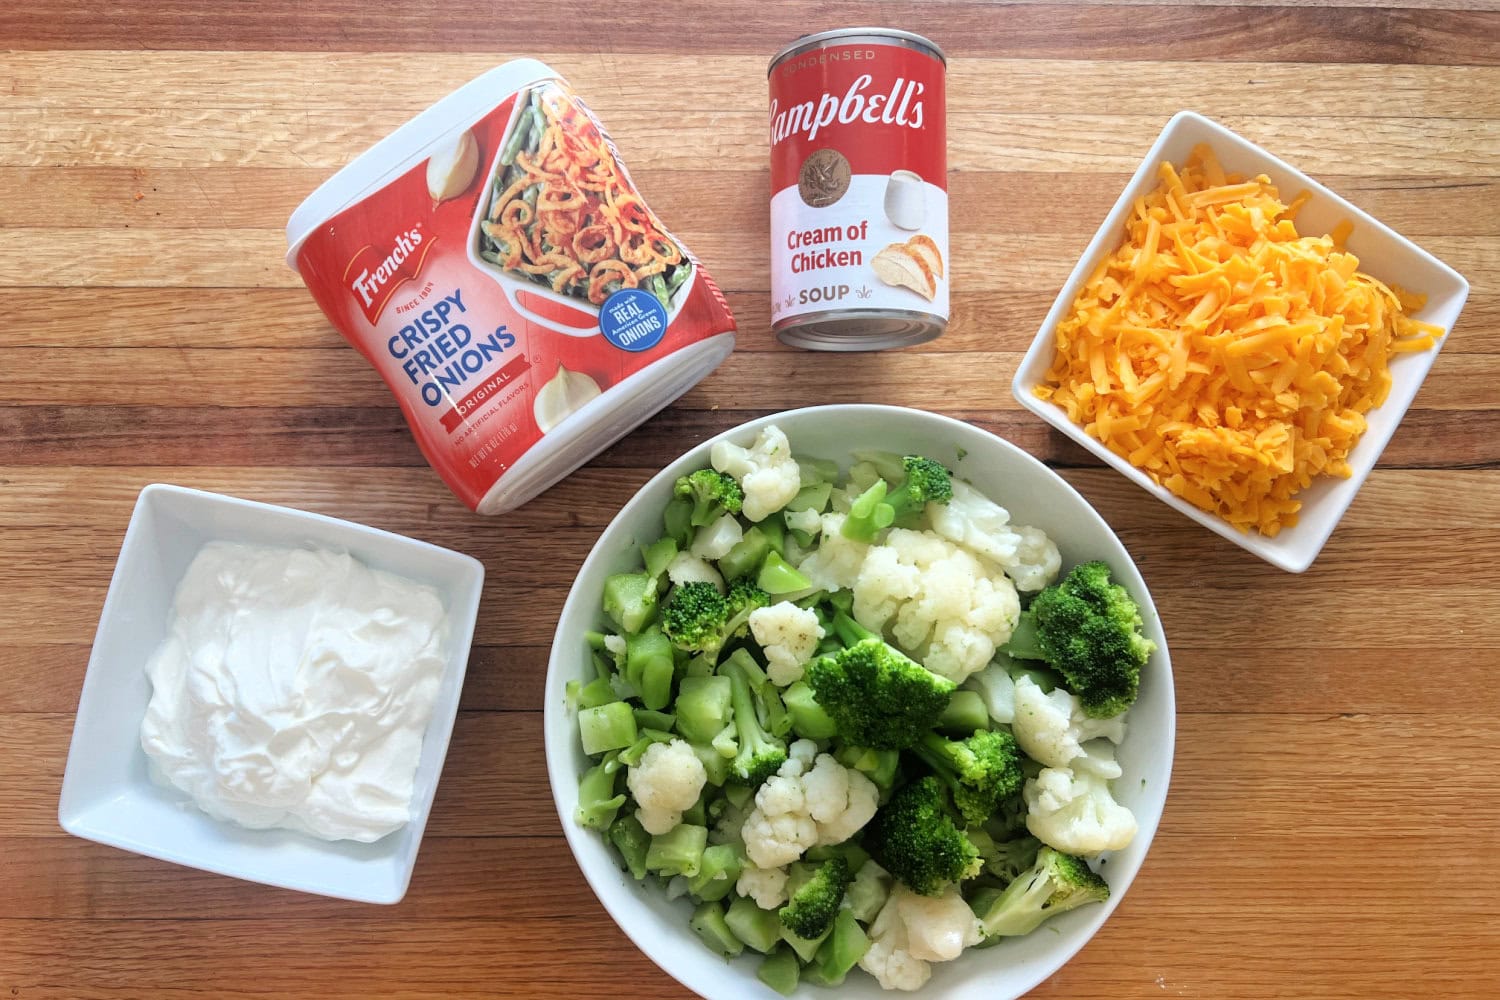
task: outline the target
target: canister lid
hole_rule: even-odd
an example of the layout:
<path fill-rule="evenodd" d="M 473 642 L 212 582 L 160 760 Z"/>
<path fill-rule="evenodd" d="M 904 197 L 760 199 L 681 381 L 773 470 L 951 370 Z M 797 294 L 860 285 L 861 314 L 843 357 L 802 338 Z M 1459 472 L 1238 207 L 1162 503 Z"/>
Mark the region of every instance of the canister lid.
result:
<path fill-rule="evenodd" d="M 450 93 L 365 151 L 312 192 L 290 215 L 286 228 L 288 247 L 286 261 L 294 270 L 301 245 L 319 226 L 388 181 L 395 179 L 423 159 L 436 141 L 468 127 L 528 83 L 560 76 L 545 64 L 533 59 L 517 59 L 494 68 Z"/>
<path fill-rule="evenodd" d="M 924 36 L 906 30 L 878 27 L 858 27 L 823 31 L 799 37 L 779 51 L 771 60 L 768 69 L 768 74 L 783 60 L 830 42 L 852 42 L 864 39 L 877 41 L 886 44 L 895 44 L 927 52 L 946 65 L 946 56 L 937 44 Z"/>

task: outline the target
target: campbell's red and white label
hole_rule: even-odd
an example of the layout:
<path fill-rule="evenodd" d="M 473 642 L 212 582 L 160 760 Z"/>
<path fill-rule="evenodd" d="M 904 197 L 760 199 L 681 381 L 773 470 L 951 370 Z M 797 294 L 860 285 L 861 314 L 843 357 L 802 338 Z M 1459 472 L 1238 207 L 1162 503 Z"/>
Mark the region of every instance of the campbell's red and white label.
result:
<path fill-rule="evenodd" d="M 669 396 L 626 407 L 597 405 L 630 378 L 686 348 L 735 329 L 733 319 L 712 279 L 642 201 L 602 128 L 564 82 L 549 77 L 494 96 L 493 106 L 465 128 L 448 131 L 425 151 L 425 157 L 316 226 L 297 250 L 294 263 L 321 307 L 344 336 L 374 365 L 396 396 L 427 460 L 467 505 L 488 514 L 515 505 L 487 503 L 501 481 L 524 460 L 556 450 L 557 469 L 526 470 L 535 482 L 556 480 L 619 435 L 620 413 L 647 415 L 671 400 Z M 607 411 L 607 426 L 594 435 L 580 423 Z M 679 392 L 687 387 L 680 378 L 666 380 Z"/>
<path fill-rule="evenodd" d="M 770 73 L 772 319 L 779 328 L 807 314 L 850 309 L 929 313 L 946 319 L 949 309 L 944 64 L 932 53 L 890 42 L 836 41 L 779 60 Z"/>

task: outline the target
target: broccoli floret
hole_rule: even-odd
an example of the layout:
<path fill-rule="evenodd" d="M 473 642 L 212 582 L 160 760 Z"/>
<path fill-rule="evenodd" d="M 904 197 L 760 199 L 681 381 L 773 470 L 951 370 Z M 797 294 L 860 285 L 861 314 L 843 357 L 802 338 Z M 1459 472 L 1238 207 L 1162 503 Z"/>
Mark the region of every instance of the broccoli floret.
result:
<path fill-rule="evenodd" d="M 768 606 L 771 602 L 771 596 L 748 577 L 736 579 L 729 585 L 725 600 L 728 612 L 726 623 L 726 639 L 740 634 L 747 625 L 749 616 L 756 609 Z"/>
<path fill-rule="evenodd" d="M 679 478 L 674 487 L 675 496 L 693 501 L 693 509 L 690 522 L 693 526 L 701 527 L 711 523 L 724 513 L 740 514 L 744 497 L 742 487 L 733 477 L 711 468 L 705 468 Z"/>
<path fill-rule="evenodd" d="M 879 531 L 894 524 L 905 523 L 923 511 L 928 502 L 947 504 L 953 497 L 951 473 L 938 462 L 919 456 L 907 456 L 901 459 L 904 475 L 893 488 L 883 479 L 878 480 L 853 501 L 841 531 L 845 537 L 866 542 L 873 541 Z"/>
<path fill-rule="evenodd" d="M 761 726 L 749 680 L 742 666 L 732 658 L 719 666 L 719 672 L 730 679 L 732 692 L 733 720 L 738 736 L 738 749 L 732 764 L 733 773 L 753 786 L 759 784 L 776 772 L 787 759 L 786 744 L 765 731 Z"/>
<path fill-rule="evenodd" d="M 1109 565 L 1099 560 L 1077 565 L 1063 580 L 1041 591 L 1026 610 L 1005 649 L 1013 657 L 1042 660 L 1061 674 L 1069 690 L 1078 697 L 1087 716 L 1107 719 L 1128 710 L 1138 694 L 1141 671 L 1156 645 L 1140 633 L 1142 622 L 1139 607 L 1124 587 L 1111 582 Z"/>
<path fill-rule="evenodd" d="M 938 896 L 950 885 L 976 876 L 983 867 L 977 847 L 954 822 L 946 809 L 946 792 L 940 779 L 929 776 L 898 789 L 869 824 L 864 844 L 880 864 L 916 893 Z"/>
<path fill-rule="evenodd" d="M 955 805 L 969 826 L 978 826 L 992 817 L 1005 799 L 1019 791 L 1023 778 L 1020 763 L 1021 754 L 1013 736 L 1005 730 L 982 730 L 962 740 L 949 740 L 934 732 L 926 733 L 912 750 L 948 785 Z"/>
<path fill-rule="evenodd" d="M 747 633 L 750 613 L 769 604 L 770 596 L 749 580 L 736 580 L 725 595 L 721 595 L 712 583 L 689 581 L 673 587 L 661 609 L 662 630 L 676 647 L 692 652 L 718 653 L 731 639 Z"/>
<path fill-rule="evenodd" d="M 1044 847 L 1038 851 L 1034 864 L 1001 892 L 976 897 L 976 914 L 980 919 L 986 938 L 1028 935 L 1049 918 L 1091 902 L 1103 902 L 1109 898 L 1109 886 L 1082 858 Z"/>
<path fill-rule="evenodd" d="M 946 707 L 955 686 L 951 681 L 927 670 L 842 613 L 835 617 L 834 629 L 849 645 L 840 651 L 814 659 L 806 669 L 805 678 L 814 691 L 816 699 L 836 725 L 840 736 L 849 742 L 878 749 L 901 749 L 917 743 L 935 724 Z"/>
<path fill-rule="evenodd" d="M 691 581 L 675 585 L 662 607 L 660 614 L 663 631 L 676 647 L 692 651 L 710 651 L 719 649 L 729 612 L 725 598 L 711 582 Z"/>
<path fill-rule="evenodd" d="M 853 878 L 848 862 L 844 857 L 835 855 L 820 865 L 813 875 L 792 894 L 787 904 L 780 909 L 778 914 L 783 924 L 796 935 L 805 939 L 817 939 L 830 928 L 839 909 L 846 890 Z"/>

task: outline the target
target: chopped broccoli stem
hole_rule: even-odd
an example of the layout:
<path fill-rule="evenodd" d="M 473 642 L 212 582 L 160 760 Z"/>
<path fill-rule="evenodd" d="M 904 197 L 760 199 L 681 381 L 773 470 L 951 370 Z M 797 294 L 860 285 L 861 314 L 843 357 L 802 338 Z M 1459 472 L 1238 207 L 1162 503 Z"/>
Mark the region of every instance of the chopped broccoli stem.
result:
<path fill-rule="evenodd" d="M 894 786 L 900 767 L 901 752 L 897 750 L 861 747 L 851 744 L 846 744 L 836 749 L 835 758 L 846 767 L 861 771 L 875 784 L 882 794 L 888 794 Z"/>
<path fill-rule="evenodd" d="M 578 689 L 576 696 L 576 704 L 581 708 L 595 708 L 618 700 L 617 696 L 612 687 L 606 679 L 596 678 Z"/>
<path fill-rule="evenodd" d="M 915 892 L 925 895 L 940 895 L 949 885 L 974 877 L 983 869 L 977 849 L 946 812 L 946 793 L 941 780 L 927 777 L 898 789 L 867 827 L 865 844 L 879 864 Z"/>
<path fill-rule="evenodd" d="M 818 949 L 830 932 L 826 931 L 813 940 L 801 937 L 783 924 L 780 924 L 782 940 L 791 947 L 803 963 L 809 963 L 813 961 Z"/>
<path fill-rule="evenodd" d="M 811 510 L 821 513 L 826 510 L 831 497 L 832 487 L 830 483 L 820 482 L 803 486 L 798 493 L 782 510 L 794 513 L 807 510 Z"/>
<path fill-rule="evenodd" d="M 743 952 L 743 945 L 726 923 L 724 909 L 719 901 L 703 902 L 694 910 L 688 925 L 712 951 L 725 957 L 735 957 Z"/>
<path fill-rule="evenodd" d="M 740 541 L 734 544 L 726 554 L 718 560 L 717 567 L 723 578 L 730 581 L 755 573 L 759 568 L 766 555 L 772 550 L 770 540 L 760 525 L 754 525 L 744 531 Z"/>
<path fill-rule="evenodd" d="M 983 698 L 977 691 L 961 689 L 953 693 L 947 706 L 938 720 L 937 728 L 950 732 L 968 734 L 989 728 L 990 722 L 988 711 Z"/>
<path fill-rule="evenodd" d="M 677 730 L 687 740 L 694 743 L 711 743 L 728 725 L 732 712 L 731 698 L 732 692 L 730 680 L 722 676 L 687 676 L 680 682 L 674 707 L 677 719 Z"/>
<path fill-rule="evenodd" d="M 975 911 L 980 920 L 986 938 L 1028 935 L 1049 918 L 1091 902 L 1102 902 L 1108 899 L 1109 887 L 1103 879 L 1089 868 L 1085 860 L 1044 846 L 1038 851 L 1035 862 L 1000 893 L 975 899 L 983 907 Z"/>
<path fill-rule="evenodd" d="M 629 746 L 638 739 L 637 720 L 628 702 L 615 701 L 596 707 L 582 709 L 577 713 L 581 741 L 585 753 L 591 756 Z"/>
<path fill-rule="evenodd" d="M 707 841 L 707 830 L 705 826 L 681 823 L 666 833 L 652 836 L 646 859 L 647 870 L 666 876 L 683 875 L 691 878 L 699 873 Z"/>
<path fill-rule="evenodd" d="M 617 818 L 609 829 L 609 838 L 619 852 L 629 873 L 638 881 L 644 880 L 647 874 L 646 860 L 651 838 L 635 816 L 631 814 Z"/>
<path fill-rule="evenodd" d="M 831 931 L 818 950 L 813 961 L 804 972 L 804 978 L 814 985 L 831 987 L 841 985 L 848 974 L 869 949 L 871 941 L 851 910 L 845 909 L 839 911 L 833 923 Z"/>
<path fill-rule="evenodd" d="M 745 863 L 741 848 L 733 844 L 715 844 L 704 849 L 698 874 L 689 879 L 689 891 L 700 901 L 714 901 L 723 899 L 735 886 Z"/>
<path fill-rule="evenodd" d="M 623 633 L 630 634 L 637 633 L 651 620 L 657 609 L 657 592 L 655 578 L 642 572 L 614 574 L 606 579 L 603 590 L 603 609 Z"/>
<path fill-rule="evenodd" d="M 675 666 L 671 644 L 660 628 L 652 626 L 638 633 L 626 636 L 626 678 L 636 687 L 646 708 L 653 710 L 663 709 L 670 703 Z"/>
<path fill-rule="evenodd" d="M 796 989 L 800 978 L 801 966 L 796 953 L 788 947 L 778 947 L 761 962 L 757 970 L 757 976 L 767 987 L 784 996 L 790 996 Z"/>
<path fill-rule="evenodd" d="M 578 823 L 587 828 L 605 830 L 614 822 L 618 810 L 626 802 L 626 794 L 616 792 L 619 771 L 610 762 L 596 765 L 585 772 L 579 783 L 578 804 L 575 816 Z"/>
<path fill-rule="evenodd" d="M 839 477 L 839 468 L 837 463 L 831 460 L 796 456 L 799 468 L 801 486 L 805 487 L 820 483 L 834 484 Z"/>
<path fill-rule="evenodd" d="M 888 488 L 883 479 L 877 479 L 873 484 L 853 499 L 850 510 L 845 519 L 841 529 L 843 536 L 853 540 L 868 543 L 873 542 L 880 531 L 890 526 L 894 520 L 894 510 L 885 500 Z"/>
<path fill-rule="evenodd" d="M 679 551 L 677 543 L 673 538 L 665 536 L 653 543 L 642 548 L 643 560 L 647 574 L 659 580 L 665 572 L 667 567 Z"/>
<path fill-rule="evenodd" d="M 730 775 L 730 762 L 734 754 L 723 755 L 713 744 L 691 743 L 690 747 L 704 766 L 707 783 L 716 788 L 722 787 Z"/>
<path fill-rule="evenodd" d="M 663 514 L 664 536 L 673 540 L 679 550 L 685 549 L 690 543 L 693 533 L 692 519 L 694 508 L 693 501 L 681 498 L 676 498 L 668 503 Z"/>
<path fill-rule="evenodd" d="M 785 560 L 778 552 L 773 550 L 767 553 L 761 565 L 757 580 L 759 587 L 770 595 L 789 594 L 807 590 L 813 585 L 808 578 Z"/>
<path fill-rule="evenodd" d="M 652 730 L 671 733 L 675 724 L 675 716 L 665 712 L 641 708 L 633 711 L 638 727 L 643 731 Z"/>
<path fill-rule="evenodd" d="M 793 683 L 782 692 L 781 699 L 791 719 L 793 733 L 800 738 L 823 740 L 832 738 L 838 731 L 832 719 L 817 702 L 812 688 L 804 681 L 799 680 Z"/>
<path fill-rule="evenodd" d="M 726 924 L 739 940 L 759 953 L 768 954 L 781 942 L 780 925 L 775 912 L 761 909 L 754 900 L 747 897 L 738 897 L 729 905 L 726 917 Z"/>

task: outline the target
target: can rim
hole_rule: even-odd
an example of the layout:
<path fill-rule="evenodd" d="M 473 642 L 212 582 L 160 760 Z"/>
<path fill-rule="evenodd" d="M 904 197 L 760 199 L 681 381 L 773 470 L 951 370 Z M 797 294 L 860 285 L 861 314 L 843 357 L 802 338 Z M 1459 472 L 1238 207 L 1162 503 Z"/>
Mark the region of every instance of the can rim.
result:
<path fill-rule="evenodd" d="M 927 37 L 907 30 L 881 27 L 857 27 L 826 30 L 801 36 L 785 46 L 772 57 L 767 69 L 768 76 L 779 63 L 789 57 L 817 46 L 824 42 L 843 38 L 864 37 L 873 37 L 909 43 L 914 47 L 926 50 L 947 67 L 947 58 L 941 47 Z"/>

